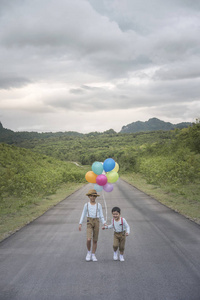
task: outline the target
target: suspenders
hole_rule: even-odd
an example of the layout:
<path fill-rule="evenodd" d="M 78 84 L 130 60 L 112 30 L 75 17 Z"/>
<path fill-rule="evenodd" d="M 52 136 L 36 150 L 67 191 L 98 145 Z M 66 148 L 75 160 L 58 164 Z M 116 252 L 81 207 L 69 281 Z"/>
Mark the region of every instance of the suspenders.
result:
<path fill-rule="evenodd" d="M 96 207 L 96 217 L 97 219 L 98 207 L 98 203 L 95 204 L 97 204 Z M 87 209 L 88 217 L 90 217 L 89 214 L 88 205 L 88 201 L 87 204 Z"/>
<path fill-rule="evenodd" d="M 123 233 L 123 218 L 121 216 L 121 220 L 122 230 Z M 113 220 L 113 227 L 115 231 L 114 220 L 113 218 Z"/>

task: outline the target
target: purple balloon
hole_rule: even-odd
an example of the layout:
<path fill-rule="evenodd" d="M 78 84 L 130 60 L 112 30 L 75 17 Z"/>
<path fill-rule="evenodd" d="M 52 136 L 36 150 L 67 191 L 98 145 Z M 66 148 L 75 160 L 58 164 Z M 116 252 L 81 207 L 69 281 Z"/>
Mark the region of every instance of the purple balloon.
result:
<path fill-rule="evenodd" d="M 96 179 L 96 183 L 101 186 L 103 186 L 107 183 L 107 179 L 106 175 L 102 174 L 101 174 L 97 176 Z"/>
<path fill-rule="evenodd" d="M 113 189 L 113 185 L 110 183 L 106 183 L 103 187 L 103 189 L 107 192 L 111 192 Z"/>

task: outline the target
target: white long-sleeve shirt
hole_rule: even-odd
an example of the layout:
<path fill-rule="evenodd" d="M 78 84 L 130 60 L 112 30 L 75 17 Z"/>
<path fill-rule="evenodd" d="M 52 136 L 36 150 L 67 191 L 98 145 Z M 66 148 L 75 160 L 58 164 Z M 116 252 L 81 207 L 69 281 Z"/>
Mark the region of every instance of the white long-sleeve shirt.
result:
<path fill-rule="evenodd" d="M 83 220 L 87 215 L 87 217 L 96 218 L 100 218 L 103 225 L 104 223 L 105 225 L 105 222 L 103 214 L 102 207 L 100 203 L 96 203 L 95 205 L 91 205 L 89 201 L 88 203 L 85 203 L 82 213 L 79 223 L 80 224 L 82 224 Z"/>
<path fill-rule="evenodd" d="M 113 224 L 111 224 L 107 226 L 106 225 L 106 229 L 110 229 L 113 228 L 116 233 L 117 231 L 117 233 L 125 231 L 126 233 L 130 234 L 130 227 L 127 222 L 125 218 L 123 218 L 121 218 L 121 216 L 119 221 L 115 221 L 113 218 L 112 223 Z M 122 219 L 123 219 L 123 226 L 122 223 Z"/>

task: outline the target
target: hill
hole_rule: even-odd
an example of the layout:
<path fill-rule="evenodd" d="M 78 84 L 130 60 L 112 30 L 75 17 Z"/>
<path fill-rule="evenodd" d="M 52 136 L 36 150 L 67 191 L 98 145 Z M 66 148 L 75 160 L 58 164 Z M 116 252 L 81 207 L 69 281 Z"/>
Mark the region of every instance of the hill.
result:
<path fill-rule="evenodd" d="M 0 143 L 3 142 L 8 144 L 12 144 L 19 145 L 25 141 L 40 140 L 51 138 L 68 138 L 73 137 L 71 138 L 77 137 L 81 138 L 86 137 L 92 137 L 99 136 L 104 134 L 109 135 L 118 134 L 112 129 L 107 130 L 104 132 L 91 132 L 87 134 L 84 134 L 73 131 L 63 132 L 43 132 L 45 133 L 31 132 L 23 131 L 19 132 L 15 132 L 9 129 L 4 128 L 0 121 Z M 186 128 L 193 125 L 189 122 L 184 122 L 176 124 L 173 124 L 169 122 L 165 122 L 156 118 L 152 118 L 144 122 L 140 121 L 134 122 L 122 127 L 120 134 L 129 133 L 150 132 L 162 130 L 163 131 L 167 131 L 172 130 L 177 128 L 180 129 Z"/>
<path fill-rule="evenodd" d="M 152 118 L 147 121 L 143 122 L 141 121 L 134 122 L 125 126 L 123 126 L 120 132 L 121 133 L 127 133 L 144 132 L 148 131 L 165 130 L 172 130 L 176 128 L 180 129 L 185 128 L 186 128 L 192 125 L 192 123 L 188 122 L 184 122 L 176 124 L 173 124 L 169 122 L 165 122 L 156 118 Z"/>
<path fill-rule="evenodd" d="M 34 132 L 29 132 L 25 131 L 17 132 L 4 128 L 0 121 L 0 142 L 11 144 L 19 144 L 25 140 L 29 140 L 29 141 L 37 139 L 60 138 L 69 137 L 73 137 L 98 136 L 104 134 L 117 134 L 113 129 L 106 130 L 105 132 L 91 132 L 87 134 L 83 134 L 78 132 L 73 131 L 61 132 L 46 132 L 42 133 Z M 123 126 L 119 133 L 132 133 L 145 132 L 156 131 L 160 130 L 167 131 L 172 130 L 177 128 L 180 129 L 186 128 L 193 125 L 189 122 L 184 122 L 176 124 L 171 124 L 173 123 L 163 121 L 156 118 L 152 118 L 144 122 L 140 121 L 134 122 L 127 125 Z"/>
<path fill-rule="evenodd" d="M 85 171 L 80 168 L 71 162 L 65 162 L 58 159 L 34 152 L 30 150 L 2 143 L 0 143 L 0 174 L 1 178 L 0 185 L 0 207 L 1 209 L 2 199 L 12 196 L 23 198 L 31 196 L 46 195 L 54 193 L 62 183 L 71 182 L 84 182 Z"/>
<path fill-rule="evenodd" d="M 46 139 L 52 137 L 61 137 L 72 136 L 76 136 L 80 137 L 85 135 L 74 131 L 62 132 L 55 132 L 57 133 L 49 132 L 42 133 L 34 132 L 26 132 L 28 131 L 15 132 L 9 129 L 4 128 L 1 122 L 0 123 L 0 143 L 3 142 L 9 144 L 18 144 L 25 140 L 44 139 Z"/>
<path fill-rule="evenodd" d="M 9 129 L 4 128 L 0 121 L 0 143 L 3 143 L 19 145 L 25 141 L 37 140 L 41 140 L 51 138 L 68 138 L 73 137 L 71 138 L 77 137 L 81 138 L 86 137 L 99 136 L 103 134 L 110 135 L 116 134 L 116 132 L 112 129 L 107 130 L 103 132 L 92 132 L 85 134 L 74 131 L 56 132 L 46 132 L 40 133 L 36 132 L 20 131 L 16 132 Z M 132 123 L 122 127 L 120 134 L 129 133 L 148 132 L 161 130 L 166 131 L 172 130 L 176 128 L 181 129 L 186 128 L 193 125 L 189 122 L 184 122 L 176 124 L 173 124 L 169 122 L 165 122 L 156 118 L 152 118 L 147 121 L 143 122 L 139 121 Z"/>

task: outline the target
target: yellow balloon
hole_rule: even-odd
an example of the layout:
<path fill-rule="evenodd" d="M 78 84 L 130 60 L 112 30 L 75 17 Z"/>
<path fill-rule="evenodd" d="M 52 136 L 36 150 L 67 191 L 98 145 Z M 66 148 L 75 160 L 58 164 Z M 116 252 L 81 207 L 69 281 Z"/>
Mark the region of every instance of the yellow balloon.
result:
<path fill-rule="evenodd" d="M 113 171 L 118 172 L 119 168 L 119 166 L 117 162 L 115 162 L 115 166 L 113 170 Z"/>
<path fill-rule="evenodd" d="M 85 179 L 90 183 L 96 183 L 96 177 L 99 175 L 97 175 L 92 171 L 88 171 L 85 175 Z"/>

